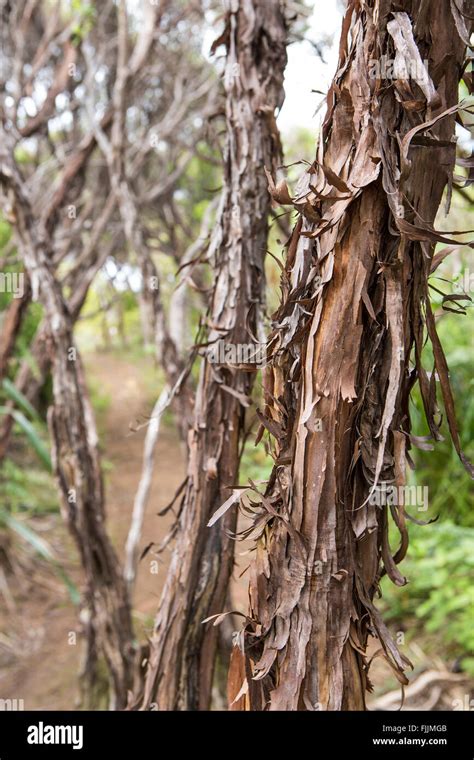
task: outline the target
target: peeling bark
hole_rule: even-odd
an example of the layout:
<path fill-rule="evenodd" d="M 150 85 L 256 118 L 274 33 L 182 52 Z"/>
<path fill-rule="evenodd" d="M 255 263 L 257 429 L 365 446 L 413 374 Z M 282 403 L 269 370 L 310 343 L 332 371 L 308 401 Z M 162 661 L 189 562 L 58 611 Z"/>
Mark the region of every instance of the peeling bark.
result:
<path fill-rule="evenodd" d="M 265 379 L 266 408 L 261 421 L 273 434 L 275 464 L 265 494 L 256 496 L 254 531 L 258 538 L 251 572 L 249 617 L 234 652 L 229 677 L 229 696 L 235 710 L 364 710 L 366 690 L 370 688 L 366 650 L 369 633 L 379 639 L 383 654 L 401 683 L 408 683 L 404 672 L 410 664 L 397 648 L 373 603 L 384 572 L 399 586 L 406 582 L 397 567 L 408 547 L 405 506 L 371 503 L 379 483 L 403 485 L 406 453 L 411 446 L 408 396 L 415 382 L 419 382 L 432 437 L 439 440 L 434 370 L 429 379 L 420 362 L 426 331 L 434 348 L 435 362 L 453 442 L 467 470 L 473 473 L 460 449 L 446 365 L 429 305 L 428 280 L 435 241 L 447 239 L 432 228 L 443 191 L 452 174 L 455 158 L 454 127 L 465 46 L 460 30 L 461 20 L 449 0 L 427 3 L 422 0 L 350 0 L 343 23 L 338 70 L 328 94 L 328 108 L 315 161 L 302 179 L 293 203 L 301 215 L 289 241 L 282 283 L 282 304 L 274 316 L 275 328 L 268 342 L 272 363 Z M 391 80 L 370 74 L 385 55 L 413 74 Z M 400 546 L 394 556 L 388 540 L 389 512 L 400 533 Z"/>
<path fill-rule="evenodd" d="M 106 203 L 93 229 L 90 240 L 84 249 L 81 258 L 66 278 L 66 284 L 71 290 L 71 297 L 67 306 L 73 326 L 78 318 L 87 296 L 91 284 L 95 276 L 115 247 L 116 241 L 115 236 L 109 244 L 103 243 L 98 250 L 104 228 L 109 219 L 114 207 L 114 200 L 112 196 Z M 47 321 L 43 319 L 39 326 L 30 349 L 30 357 L 22 362 L 15 381 L 16 390 L 34 404 L 50 370 L 50 357 L 46 350 L 46 343 L 48 331 Z M 0 428 L 0 463 L 6 457 L 14 420 L 11 415 L 5 415 Z M 13 410 L 14 402 L 8 402 L 7 406 Z"/>
<path fill-rule="evenodd" d="M 97 656 L 102 653 L 108 669 L 111 685 L 111 707 L 119 709 L 125 706 L 128 690 L 132 687 L 134 650 L 131 617 L 125 584 L 122 578 L 118 561 L 105 529 L 104 497 L 94 421 L 83 378 L 81 362 L 74 342 L 71 317 L 51 268 L 52 252 L 46 231 L 35 224 L 29 201 L 22 189 L 22 180 L 4 147 L 0 159 L 0 180 L 15 210 L 15 228 L 22 257 L 30 279 L 33 298 L 41 300 L 46 320 L 46 351 L 52 366 L 54 401 L 48 412 L 48 421 L 51 433 L 53 467 L 62 500 L 61 507 L 62 513 L 79 551 L 86 582 L 82 620 L 86 632 L 87 646 L 83 678 L 88 691 L 96 680 Z"/>
<path fill-rule="evenodd" d="M 196 710 L 209 708 L 218 633 L 216 628 L 202 625 L 202 620 L 224 608 L 233 562 L 233 542 L 227 533 L 235 528 L 235 516 L 228 515 L 220 526 L 206 527 L 211 516 L 228 496 L 230 487 L 236 482 L 245 416 L 253 381 L 253 368 L 213 364 L 206 355 L 202 364 L 196 397 L 194 420 L 189 435 L 189 460 L 186 488 L 181 506 L 177 538 L 157 618 L 141 707 L 146 710 L 154 701 L 162 709 Z M 234 0 L 227 4 L 226 27 L 217 44 L 225 43 L 227 48 L 225 77 L 227 129 L 223 194 L 209 254 L 215 265 L 215 281 L 207 322 L 207 343 L 256 344 L 261 334 L 261 317 L 264 300 L 264 259 L 266 251 L 270 198 L 266 186 L 264 167 L 275 169 L 281 158 L 279 137 L 275 122 L 274 110 L 282 104 L 283 73 L 286 62 L 286 25 L 282 4 L 276 0 Z"/>

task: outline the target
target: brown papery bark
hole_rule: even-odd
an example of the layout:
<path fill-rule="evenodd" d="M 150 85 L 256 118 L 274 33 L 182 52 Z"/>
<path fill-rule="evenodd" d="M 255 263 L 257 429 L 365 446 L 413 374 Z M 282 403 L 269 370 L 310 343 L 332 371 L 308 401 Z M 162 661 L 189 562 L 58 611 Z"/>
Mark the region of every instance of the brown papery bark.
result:
<path fill-rule="evenodd" d="M 373 603 L 383 572 L 400 586 L 406 582 L 397 567 L 408 547 L 405 505 L 373 504 L 378 483 L 405 484 L 405 454 L 410 445 L 409 393 L 418 378 L 432 438 L 437 440 L 435 370 L 429 379 L 419 360 L 426 333 L 430 336 L 453 443 L 467 469 L 472 471 L 460 449 L 447 371 L 429 305 L 428 280 L 435 242 L 444 238 L 432 226 L 455 159 L 454 131 L 459 82 L 465 46 L 463 16 L 449 0 L 427 3 L 420 0 L 350 0 L 343 23 L 338 70 L 330 90 L 316 159 L 303 178 L 294 202 L 301 215 L 288 247 L 281 306 L 274 316 L 276 326 L 269 341 L 273 364 L 265 379 L 267 405 L 264 422 L 274 435 L 275 465 L 265 494 L 256 498 L 255 529 L 260 532 L 251 573 L 249 618 L 232 657 L 228 688 L 234 710 L 364 710 L 366 691 L 370 687 L 365 656 L 369 634 L 378 637 L 382 651 L 400 681 L 405 684 L 408 661 L 398 650 Z M 389 512 L 400 532 L 400 545 L 394 557 L 388 541 Z M 383 56 L 395 63 L 395 78 L 384 70 Z"/>
<path fill-rule="evenodd" d="M 235 515 L 228 515 L 221 524 L 207 528 L 210 517 L 231 494 L 231 487 L 237 480 L 240 448 L 244 432 L 245 412 L 253 382 L 252 367 L 232 367 L 227 364 L 213 364 L 207 355 L 202 364 L 196 397 L 194 421 L 189 436 L 189 461 L 186 488 L 181 508 L 177 537 L 156 621 L 141 709 L 147 709 L 155 701 L 159 709 L 205 710 L 209 707 L 217 640 L 217 629 L 202 624 L 203 619 L 224 609 L 233 565 L 233 543 L 226 532 L 235 529 Z M 227 47 L 225 76 L 227 137 L 225 151 L 224 186 L 218 218 L 211 242 L 210 256 L 215 268 L 215 279 L 208 319 L 208 341 L 212 347 L 220 340 L 226 344 L 255 344 L 255 336 L 259 336 L 264 296 L 264 270 L 270 203 L 263 167 L 274 169 L 281 159 L 279 135 L 275 122 L 275 110 L 283 101 L 283 74 L 286 61 L 286 25 L 282 4 L 276 0 L 242 0 L 227 4 L 225 31 L 218 41 Z"/>
<path fill-rule="evenodd" d="M 53 466 L 62 500 L 61 511 L 79 550 L 86 583 L 82 618 L 87 638 L 86 660 L 83 675 L 88 691 L 97 682 L 97 656 L 103 655 L 108 671 L 111 688 L 111 707 L 117 709 L 125 707 L 128 690 L 132 687 L 134 654 L 131 615 L 125 586 L 116 556 L 105 529 L 104 496 L 94 421 L 82 373 L 80 358 L 74 343 L 71 316 L 64 302 L 60 286 L 54 276 L 51 265 L 52 251 L 46 230 L 37 224 L 32 213 L 28 197 L 24 194 L 22 179 L 8 154 L 5 143 L 0 158 L 0 180 L 14 210 L 16 231 L 19 247 L 31 284 L 33 298 L 40 300 L 44 310 L 47 353 L 51 362 L 53 379 L 53 404 L 49 409 L 48 420 L 51 433 Z M 2 129 L 2 139 L 7 137 Z"/>

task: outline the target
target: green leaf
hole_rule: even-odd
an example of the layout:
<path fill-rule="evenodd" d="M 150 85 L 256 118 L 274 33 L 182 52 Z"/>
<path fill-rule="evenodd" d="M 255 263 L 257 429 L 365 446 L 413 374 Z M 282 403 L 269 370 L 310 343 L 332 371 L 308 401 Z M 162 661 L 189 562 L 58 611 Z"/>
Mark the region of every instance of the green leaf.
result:
<path fill-rule="evenodd" d="M 2 522 L 12 529 L 32 546 L 36 553 L 43 558 L 49 561 L 54 561 L 54 556 L 50 547 L 40 536 L 14 517 L 4 509 L 0 509 L 0 518 Z"/>
<path fill-rule="evenodd" d="M 23 413 L 17 410 L 9 408 L 5 406 L 0 406 L 0 414 L 11 415 L 26 435 L 33 448 L 42 462 L 49 471 L 52 471 L 52 465 L 50 455 L 48 450 L 44 443 L 39 436 L 36 430 L 29 420 L 25 417 Z"/>
<path fill-rule="evenodd" d="M 38 413 L 23 393 L 22 394 L 8 378 L 4 378 L 2 385 L 3 389 L 7 397 L 11 400 L 26 414 L 36 420 L 40 420 Z"/>
<path fill-rule="evenodd" d="M 49 562 L 53 567 L 55 571 L 64 583 L 69 593 L 72 602 L 76 605 L 80 603 L 80 592 L 62 566 L 55 557 L 50 545 L 34 531 L 22 522 L 17 519 L 4 509 L 0 508 L 0 522 L 2 522 L 28 543 L 38 555 Z"/>

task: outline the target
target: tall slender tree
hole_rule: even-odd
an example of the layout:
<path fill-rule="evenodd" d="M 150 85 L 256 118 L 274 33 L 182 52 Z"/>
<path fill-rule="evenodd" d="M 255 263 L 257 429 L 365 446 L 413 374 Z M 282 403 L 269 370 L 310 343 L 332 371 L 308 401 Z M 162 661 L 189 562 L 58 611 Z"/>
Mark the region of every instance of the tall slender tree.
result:
<path fill-rule="evenodd" d="M 435 392 L 440 387 L 452 440 L 468 472 L 473 472 L 461 451 L 445 358 L 438 339 L 428 291 L 428 278 L 438 262 L 433 256 L 436 241 L 454 242 L 434 229 L 435 217 L 455 162 L 455 123 L 458 107 L 458 89 L 467 39 L 466 2 L 412 0 L 349 0 L 343 23 L 337 72 L 330 90 L 316 158 L 305 174 L 294 202 L 301 214 L 290 239 L 282 282 L 282 303 L 274 318 L 275 327 L 268 344 L 273 363 L 266 377 L 266 407 L 264 423 L 274 437 L 274 466 L 265 494 L 255 497 L 255 527 L 259 533 L 250 584 L 250 607 L 244 632 L 232 654 L 228 691 L 235 710 L 356 710 L 365 708 L 365 691 L 370 688 L 366 655 L 369 634 L 377 637 L 386 658 L 402 684 L 409 662 L 398 650 L 373 602 L 384 572 L 399 586 L 407 582 L 396 567 L 406 554 L 408 506 L 383 500 L 383 485 L 404 486 L 406 454 L 412 443 L 409 407 L 410 392 L 418 380 L 432 439 L 440 438 Z M 430 375 L 422 365 L 422 351 L 427 335 L 433 348 L 434 366 Z M 389 543 L 389 513 L 400 533 L 400 544 L 394 555 Z"/>
<path fill-rule="evenodd" d="M 148 247 L 150 234 L 144 220 L 153 217 L 154 231 L 168 229 L 162 217 L 201 135 L 195 116 L 202 113 L 203 98 L 212 85 L 206 74 L 213 67 L 199 58 L 197 36 L 183 34 L 182 25 L 196 33 L 202 18 L 202 8 L 183 2 L 143 2 L 127 14 L 125 4 L 106 0 L 99 9 L 87 4 L 53 4 L 20 0 L 16 4 L 2 3 L 1 101 L 2 143 L 0 155 L 0 184 L 4 214 L 14 229 L 19 258 L 26 271 L 24 298 L 11 300 L 0 346 L 0 375 L 5 371 L 31 297 L 43 305 L 41 322 L 15 377 L 16 390 L 35 404 L 51 370 L 53 378 L 53 404 L 49 415 L 54 464 L 66 523 L 75 541 L 84 572 L 85 585 L 80 618 L 87 645 L 83 671 L 83 695 L 96 700 L 92 687 L 109 679 L 113 707 L 123 708 L 133 681 L 133 638 L 130 603 L 117 556 L 105 528 L 105 504 L 96 430 L 73 332 L 92 282 L 110 255 L 120 267 L 125 255 L 133 263 L 134 255 L 148 257 L 150 275 L 157 274 Z M 7 452 L 14 418 L 6 414 L 0 428 L 0 464 Z M 149 294 L 155 308 L 156 332 L 164 320 L 160 291 L 150 285 Z M 173 347 L 163 334 L 162 361 L 171 365 Z M 159 133 L 167 155 L 161 159 L 153 138 Z M 111 157 L 111 170 L 101 162 L 98 148 Z M 125 120 L 125 112 L 133 102 L 134 120 Z M 150 97 L 160 80 L 160 99 Z M 179 259 L 179 246 L 173 245 L 174 256 Z M 132 250 L 124 252 L 123 237 Z M 13 400 L 5 405 L 13 410 Z"/>
<path fill-rule="evenodd" d="M 189 464 L 176 541 L 157 617 L 141 706 L 146 709 L 154 702 L 162 709 L 205 709 L 209 708 L 218 629 L 201 624 L 207 617 L 224 610 L 233 566 L 233 542 L 228 533 L 235 529 L 235 516 L 230 515 L 219 525 L 207 529 L 209 518 L 229 496 L 236 481 L 245 426 L 245 409 L 249 405 L 255 367 L 228 363 L 218 352 L 206 353 L 202 363 L 195 404 L 194 422 L 189 435 Z M 258 353 L 265 286 L 264 269 L 271 198 L 267 190 L 264 167 L 274 171 L 281 160 L 280 142 L 274 113 L 283 103 L 283 74 L 286 62 L 286 36 L 285 3 L 278 0 L 233 0 L 226 2 L 225 29 L 216 44 L 226 44 L 227 54 L 224 78 L 225 94 L 226 140 L 224 162 L 224 185 L 219 213 L 209 252 L 216 273 L 207 321 L 207 343 L 212 349 L 220 343 L 235 346 L 251 344 Z"/>
<path fill-rule="evenodd" d="M 24 188 L 24 182 L 8 151 L 10 141 L 2 126 L 2 149 L 0 153 L 0 182 L 15 219 L 15 229 L 19 247 L 31 284 L 33 297 L 41 301 L 46 319 L 46 347 L 52 366 L 54 400 L 49 410 L 48 419 L 51 434 L 53 467 L 60 491 L 62 513 L 78 548 L 85 576 L 84 613 L 87 646 L 84 683 L 88 694 L 97 681 L 97 661 L 100 654 L 104 657 L 111 680 L 111 706 L 119 709 L 125 706 L 128 692 L 133 682 L 133 632 L 126 588 L 115 552 L 105 529 L 103 484 L 99 458 L 97 431 L 84 380 L 82 366 L 73 335 L 73 322 L 50 264 L 53 254 L 51 242 L 44 228 L 37 224 Z"/>

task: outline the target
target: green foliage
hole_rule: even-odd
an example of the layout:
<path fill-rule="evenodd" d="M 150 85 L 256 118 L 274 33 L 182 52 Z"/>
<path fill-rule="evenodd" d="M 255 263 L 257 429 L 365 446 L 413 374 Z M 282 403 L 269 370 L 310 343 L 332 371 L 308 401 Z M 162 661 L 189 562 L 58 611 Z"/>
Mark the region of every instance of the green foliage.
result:
<path fill-rule="evenodd" d="M 9 241 L 11 237 L 12 232 L 12 228 L 10 224 L 5 220 L 0 217 L 0 249 L 4 247 Z"/>
<path fill-rule="evenodd" d="M 180 184 L 180 204 L 183 208 L 183 212 L 197 224 L 201 223 L 203 214 L 208 203 L 213 197 L 221 182 L 221 169 L 211 161 L 217 157 L 209 151 L 209 147 L 202 143 L 196 147 L 201 152 L 191 159 Z"/>
<path fill-rule="evenodd" d="M 417 484 L 429 486 L 430 516 L 441 515 L 443 519 L 450 518 L 456 523 L 474 528 L 474 511 L 472 507 L 474 496 L 474 489 L 472 481 L 460 462 L 452 443 L 448 427 L 444 416 L 442 431 L 445 441 L 433 442 L 434 450 L 427 452 L 414 448 L 411 451 L 416 467 L 415 474 Z M 445 352 L 450 374 L 450 380 L 455 402 L 459 431 L 463 448 L 469 460 L 474 461 L 474 378 L 472 372 L 474 357 L 472 336 L 473 332 L 474 309 L 467 307 L 465 315 L 446 312 L 442 313 L 440 307 L 441 297 L 434 292 L 433 305 L 437 313 L 441 313 L 437 320 L 438 333 Z M 429 433 L 426 423 L 420 396 L 417 390 L 413 393 L 413 404 L 411 409 L 414 434 L 425 435 Z M 427 348 L 423 363 L 427 370 L 431 371 L 433 367 L 432 352 Z M 448 293 L 452 291 L 444 282 L 443 290 Z M 437 393 L 441 400 L 441 391 L 438 382 Z"/>
<path fill-rule="evenodd" d="M 46 438 L 46 426 L 28 400 L 9 380 L 5 379 L 2 385 L 3 394 L 15 403 L 18 408 L 10 408 L 6 406 L 0 406 L 0 415 L 11 415 L 18 426 L 13 430 L 14 444 L 13 448 L 20 449 L 26 444 L 26 450 L 21 454 L 22 466 L 7 456 L 0 465 L 0 496 L 3 504 L 7 504 L 12 513 L 24 507 L 34 511 L 50 511 L 57 508 L 56 504 L 51 504 L 50 495 L 54 490 L 51 477 L 52 465 Z M 26 465 L 30 452 L 34 454 L 36 459 Z"/>
<path fill-rule="evenodd" d="M 23 360 L 24 359 L 28 359 L 30 354 L 30 347 L 39 325 L 42 319 L 43 311 L 42 306 L 36 302 L 30 304 L 26 314 L 22 321 L 21 329 L 16 344 L 16 350 L 15 355 Z"/>
<path fill-rule="evenodd" d="M 316 143 L 316 137 L 310 129 L 303 127 L 292 130 L 284 135 L 283 144 L 285 160 L 285 164 L 288 168 L 287 173 L 289 183 L 292 185 L 297 181 L 305 169 L 305 162 L 312 162 L 314 158 Z"/>
<path fill-rule="evenodd" d="M 408 586 L 397 588 L 386 578 L 382 579 L 383 600 L 381 605 L 386 621 L 396 621 L 404 627 L 411 638 L 434 633 L 445 645 L 448 656 L 457 657 L 474 651 L 474 628 L 472 624 L 474 617 L 474 528 L 461 528 L 447 521 L 425 526 L 411 525 L 411 541 L 409 553 L 403 564 L 403 572 L 409 580 Z M 463 668 L 470 667 L 467 658 L 463 662 Z"/>
<path fill-rule="evenodd" d="M 22 145 L 17 145 L 14 150 L 14 157 L 17 164 L 21 165 L 34 164 L 36 160 L 34 153 L 30 150 Z"/>
<path fill-rule="evenodd" d="M 253 440 L 255 436 L 251 436 L 245 447 L 241 462 L 239 477 L 239 483 L 243 485 L 247 485 L 250 479 L 255 482 L 266 481 L 270 476 L 273 464 L 272 458 L 266 452 L 262 441 L 258 446 L 253 446 Z"/>
<path fill-rule="evenodd" d="M 69 576 L 61 565 L 57 560 L 52 549 L 48 543 L 24 522 L 18 519 L 5 509 L 0 508 L 0 526 L 11 530 L 27 543 L 35 553 L 50 564 L 66 586 L 72 602 L 77 605 L 80 601 L 80 594 L 77 588 Z"/>
<path fill-rule="evenodd" d="M 71 5 L 71 9 L 77 22 L 72 25 L 71 38 L 75 45 L 79 45 L 89 34 L 93 28 L 96 20 L 97 11 L 93 4 L 82 0 L 72 0 Z"/>
<path fill-rule="evenodd" d="M 142 346 L 139 309 L 135 293 L 130 290 L 119 291 L 110 286 L 106 293 L 101 294 L 107 281 L 99 275 L 94 286 L 90 288 L 87 297 L 80 319 L 75 326 L 75 336 L 80 350 L 84 355 L 92 351 L 108 349 L 123 348 L 119 322 L 121 309 L 123 323 L 123 330 L 127 343 L 127 351 L 133 351 Z M 104 308 L 100 295 L 103 295 L 105 301 L 116 299 L 108 308 Z"/>
<path fill-rule="evenodd" d="M 34 515 L 56 512 L 58 508 L 55 488 L 51 474 L 43 469 L 21 466 L 8 457 L 1 463 L 0 474 L 1 472 L 0 490 L 1 502 L 8 505 L 10 511 L 14 513 L 27 510 L 29 514 Z"/>
<path fill-rule="evenodd" d="M 422 640 L 422 647 L 429 647 L 431 638 L 436 638 L 435 651 L 440 654 L 440 640 L 445 650 L 445 659 L 461 657 L 463 669 L 474 675 L 474 657 L 468 657 L 474 650 L 474 538 L 473 483 L 460 462 L 451 440 L 441 399 L 441 390 L 437 382 L 437 393 L 443 418 L 442 431 L 445 440 L 433 443 L 433 452 L 412 448 L 410 452 L 416 468 L 409 481 L 429 488 L 429 510 L 421 515 L 422 519 L 438 516 L 440 521 L 425 527 L 409 524 L 410 542 L 408 554 L 400 569 L 409 581 L 408 586 L 396 589 L 386 577 L 382 582 L 383 595 L 382 608 L 385 618 L 406 629 L 408 635 Z M 442 294 L 431 289 L 432 306 L 436 316 L 438 334 L 444 349 L 449 368 L 461 442 L 468 459 L 474 460 L 474 380 L 472 376 L 473 351 L 472 330 L 474 311 L 468 302 L 464 303 L 466 315 L 442 311 Z M 446 294 L 454 292 L 455 264 L 448 258 L 429 282 Z M 411 409 L 414 434 L 423 436 L 429 434 L 419 392 L 414 390 Z M 433 353 L 428 343 L 423 356 L 423 363 L 428 372 L 433 370 Z M 457 224 L 466 226 L 461 218 Z M 463 265 L 462 257 L 456 266 Z"/>
<path fill-rule="evenodd" d="M 27 419 L 23 413 L 17 410 L 9 408 L 5 406 L 0 406 L 0 415 L 11 415 L 21 430 L 25 435 L 34 452 L 36 453 L 39 459 L 46 469 L 50 471 L 52 468 L 50 456 L 48 449 L 43 441 L 37 428 Z"/>
<path fill-rule="evenodd" d="M 38 420 L 39 416 L 37 412 L 26 397 L 24 396 L 8 378 L 5 378 L 2 384 L 3 390 L 6 396 L 13 401 L 16 405 L 24 414 L 28 415 L 32 418 Z"/>
<path fill-rule="evenodd" d="M 110 407 L 111 401 L 110 394 L 103 389 L 99 381 L 94 379 L 88 381 L 88 390 L 93 408 L 96 415 L 102 418 L 104 417 Z"/>
<path fill-rule="evenodd" d="M 7 456 L 0 466 L 0 497 L 2 505 L 0 509 L 0 530 L 9 530 L 32 549 L 32 551 L 48 563 L 64 583 L 74 604 L 78 604 L 80 599 L 78 590 L 62 566 L 56 558 L 50 545 L 28 524 L 33 516 L 38 516 L 47 512 L 57 511 L 57 503 L 50 500 L 55 491 L 51 475 L 52 466 L 48 448 L 44 440 L 45 434 L 45 425 L 26 397 L 18 391 L 10 380 L 5 379 L 2 384 L 2 390 L 5 396 L 14 402 L 18 408 L 0 407 L 0 414 L 11 414 L 17 425 L 14 435 L 15 441 L 25 441 L 28 445 L 27 451 L 33 451 L 41 465 L 41 469 L 26 463 L 23 456 L 21 466 Z"/>

